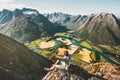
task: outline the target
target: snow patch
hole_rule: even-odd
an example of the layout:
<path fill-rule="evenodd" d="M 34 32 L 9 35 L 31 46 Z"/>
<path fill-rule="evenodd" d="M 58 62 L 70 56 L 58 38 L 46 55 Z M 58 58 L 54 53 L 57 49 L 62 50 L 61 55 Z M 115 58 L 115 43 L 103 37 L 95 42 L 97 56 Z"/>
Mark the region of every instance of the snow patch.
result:
<path fill-rule="evenodd" d="M 35 11 L 24 11 L 21 13 L 30 15 L 35 14 L 39 14 Z"/>

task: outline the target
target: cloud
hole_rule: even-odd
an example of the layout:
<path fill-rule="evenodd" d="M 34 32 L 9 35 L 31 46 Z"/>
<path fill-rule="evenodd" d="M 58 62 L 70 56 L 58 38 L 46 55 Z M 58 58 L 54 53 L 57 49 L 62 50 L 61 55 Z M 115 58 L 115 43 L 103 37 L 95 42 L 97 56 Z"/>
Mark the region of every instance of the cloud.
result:
<path fill-rule="evenodd" d="M 7 9 L 12 10 L 16 8 L 20 8 L 20 9 L 24 7 L 28 7 L 26 5 L 14 2 L 16 1 L 14 0 L 0 0 L 0 10 L 5 9 Z"/>
<path fill-rule="evenodd" d="M 14 2 L 14 0 L 0 0 L 0 3 L 5 3 Z"/>

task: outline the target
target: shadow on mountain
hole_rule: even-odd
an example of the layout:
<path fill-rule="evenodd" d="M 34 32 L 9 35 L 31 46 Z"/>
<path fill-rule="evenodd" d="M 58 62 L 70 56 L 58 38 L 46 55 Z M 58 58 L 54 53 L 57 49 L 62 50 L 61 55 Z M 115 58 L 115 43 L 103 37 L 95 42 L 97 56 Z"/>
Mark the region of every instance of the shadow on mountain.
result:
<path fill-rule="evenodd" d="M 56 33 L 63 32 L 67 32 L 69 29 L 66 28 L 66 26 L 54 26 L 50 27 L 44 28 L 46 31 L 52 35 L 54 35 Z"/>
<path fill-rule="evenodd" d="M 51 63 L 52 62 L 48 60 L 40 55 L 36 53 L 31 50 L 30 50 L 25 46 L 14 40 L 1 34 L 0 35 L 0 80 L 39 80 L 46 74 L 46 70 L 45 72 L 44 67 L 50 67 Z"/>

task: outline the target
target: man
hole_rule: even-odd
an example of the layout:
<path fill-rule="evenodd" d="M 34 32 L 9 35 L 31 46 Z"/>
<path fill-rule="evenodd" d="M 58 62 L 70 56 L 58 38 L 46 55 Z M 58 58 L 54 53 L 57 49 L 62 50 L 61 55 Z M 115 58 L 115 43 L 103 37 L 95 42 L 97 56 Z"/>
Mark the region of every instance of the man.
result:
<path fill-rule="evenodd" d="M 64 53 L 64 57 L 60 58 L 57 58 L 54 56 L 50 58 L 58 61 L 55 62 L 55 64 L 52 64 L 54 65 L 50 68 L 45 68 L 45 70 L 49 71 L 59 69 L 63 69 L 68 70 L 71 63 L 71 59 L 72 55 L 78 51 L 78 50 L 82 48 L 78 47 L 73 51 L 73 52 L 69 54 L 68 51 L 65 51 Z M 60 63 L 62 64 L 59 64 Z"/>

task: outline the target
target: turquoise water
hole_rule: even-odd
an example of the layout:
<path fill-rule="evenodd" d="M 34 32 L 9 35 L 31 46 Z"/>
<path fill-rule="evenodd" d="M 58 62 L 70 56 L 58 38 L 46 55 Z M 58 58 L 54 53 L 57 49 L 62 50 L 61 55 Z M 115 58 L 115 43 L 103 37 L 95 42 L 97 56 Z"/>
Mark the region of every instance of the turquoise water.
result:
<path fill-rule="evenodd" d="M 60 43 L 57 39 L 57 38 L 61 38 L 70 40 L 72 43 L 73 44 L 77 46 L 80 46 L 81 48 L 85 48 L 96 53 L 97 54 L 102 58 L 108 62 L 112 64 L 114 64 L 118 66 L 120 66 L 120 64 L 118 63 L 106 56 L 104 54 L 97 50 L 93 48 L 92 49 L 90 48 L 84 47 L 86 46 L 81 45 L 75 40 L 72 38 L 67 37 L 63 36 L 57 36 L 55 37 L 54 37 L 48 40 L 49 41 L 50 40 L 54 40 L 56 43 L 56 45 L 52 47 L 48 48 L 44 48 L 36 47 L 37 49 L 44 50 L 42 49 L 47 50 L 52 50 L 57 48 L 60 44 Z"/>

